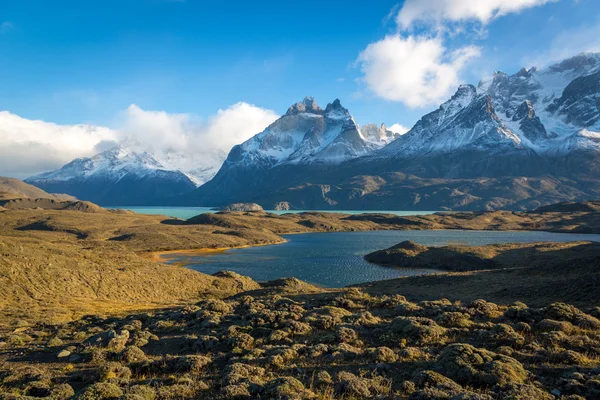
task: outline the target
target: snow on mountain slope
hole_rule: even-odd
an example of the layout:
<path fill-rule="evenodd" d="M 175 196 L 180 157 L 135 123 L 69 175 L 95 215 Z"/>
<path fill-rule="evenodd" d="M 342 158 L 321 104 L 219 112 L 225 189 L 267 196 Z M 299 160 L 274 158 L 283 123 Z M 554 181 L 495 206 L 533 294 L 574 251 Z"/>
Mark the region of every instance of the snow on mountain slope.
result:
<path fill-rule="evenodd" d="M 328 105 L 325 110 L 321 109 L 312 97 L 307 97 L 301 102 L 297 103 L 289 108 L 286 114 L 272 124 L 264 131 L 245 142 L 233 148 L 224 164 L 224 168 L 249 167 L 269 168 L 276 165 L 289 164 L 300 164 L 323 163 L 335 164 L 370 153 L 375 148 L 361 136 L 357 125 L 348 111 L 336 100 Z"/>
<path fill-rule="evenodd" d="M 196 184 L 182 172 L 167 168 L 151 154 L 137 149 L 129 144 L 122 144 L 89 158 L 82 158 L 76 159 L 57 170 L 41 174 L 29 178 L 24 181 L 51 192 L 67 193 L 83 200 L 89 200 L 101 205 L 140 205 L 160 203 L 166 199 L 188 192 L 196 188 Z"/>
<path fill-rule="evenodd" d="M 401 135 L 390 130 L 389 131 L 384 123 L 380 126 L 374 124 L 367 124 L 362 126 L 360 132 L 363 139 L 369 144 L 377 148 L 382 147 L 390 143 L 400 137 Z"/>
<path fill-rule="evenodd" d="M 134 177 L 150 177 L 158 171 L 165 172 L 171 172 L 176 179 L 182 179 L 182 175 L 198 186 L 211 179 L 216 173 L 227 155 L 222 151 L 206 152 L 193 156 L 185 156 L 179 152 L 169 152 L 153 154 L 144 150 L 140 144 L 132 141 L 127 141 L 119 145 L 89 158 L 78 158 L 59 169 L 30 177 L 26 181 L 33 182 L 44 180 L 58 182 L 76 180 L 84 180 L 101 177 L 109 181 L 117 182 L 125 176 Z"/>
<path fill-rule="evenodd" d="M 384 157 L 392 155 L 403 157 L 435 153 L 447 153 L 459 150 L 482 150 L 494 153 L 505 151 L 529 150 L 539 154 L 556 155 L 578 150 L 593 150 L 598 148 L 598 133 L 600 129 L 600 54 L 583 53 L 541 70 L 534 68 L 521 70 L 512 76 L 498 71 L 489 79 L 481 81 L 476 89 L 473 85 L 462 85 L 451 99 L 431 113 L 426 115 L 406 134 L 383 149 L 377 156 Z"/>
<path fill-rule="evenodd" d="M 522 149 L 520 138 L 511 131 L 495 113 L 490 96 L 477 93 L 477 89 L 472 85 L 462 85 L 451 99 L 443 104 L 435 111 L 426 115 L 407 133 L 387 146 L 378 155 L 385 158 L 391 155 L 413 156 L 437 153 L 451 152 L 458 149 L 486 150 L 494 153 L 509 150 L 515 150 Z"/>

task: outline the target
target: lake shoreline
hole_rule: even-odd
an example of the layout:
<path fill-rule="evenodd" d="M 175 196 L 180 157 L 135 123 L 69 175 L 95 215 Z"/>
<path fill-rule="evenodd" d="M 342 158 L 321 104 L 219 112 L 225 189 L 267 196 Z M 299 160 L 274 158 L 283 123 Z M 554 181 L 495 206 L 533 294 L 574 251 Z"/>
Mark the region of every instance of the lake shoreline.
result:
<path fill-rule="evenodd" d="M 292 276 L 323 288 L 336 289 L 353 286 L 367 285 L 374 282 L 429 275 L 442 275 L 454 271 L 436 265 L 425 263 L 404 266 L 376 263 L 364 258 L 368 253 L 408 240 L 414 240 L 435 249 L 446 247 L 486 248 L 492 246 L 511 246 L 515 248 L 538 246 L 567 247 L 566 243 L 576 244 L 585 241 L 600 242 L 600 235 L 572 234 L 538 231 L 515 231 L 447 229 L 438 230 L 386 230 L 296 233 L 290 236 L 284 235 L 285 243 L 292 243 L 291 247 L 280 249 L 269 244 L 240 246 L 233 248 L 184 251 L 173 251 L 158 253 L 159 261 L 167 264 L 181 266 L 202 273 L 211 275 L 221 270 L 230 270 L 249 277 L 258 282 L 264 282 Z M 248 251 L 244 250 L 259 247 L 274 247 L 270 250 Z M 237 251 L 224 254 L 227 250 L 243 250 Z M 320 233 L 330 233 L 330 235 L 317 235 Z"/>

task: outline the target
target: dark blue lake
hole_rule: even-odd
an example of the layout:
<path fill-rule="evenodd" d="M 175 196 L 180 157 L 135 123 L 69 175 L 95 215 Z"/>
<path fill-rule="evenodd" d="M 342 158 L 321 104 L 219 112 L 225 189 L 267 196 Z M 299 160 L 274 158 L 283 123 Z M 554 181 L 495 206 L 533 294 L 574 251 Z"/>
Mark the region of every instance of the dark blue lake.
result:
<path fill-rule="evenodd" d="M 191 269 L 210 274 L 223 270 L 231 270 L 259 281 L 265 281 L 285 277 L 296 277 L 302 280 L 325 287 L 340 287 L 365 282 L 438 272 L 430 269 L 395 269 L 369 264 L 362 257 L 369 252 L 389 247 L 405 240 L 411 240 L 424 245 L 436 245 L 457 244 L 480 245 L 513 242 L 537 242 L 600 241 L 600 235 L 592 234 L 575 234 L 540 232 L 514 232 L 439 230 L 437 231 L 390 231 L 311 233 L 283 236 L 288 240 L 285 244 L 228 250 L 224 252 L 207 255 L 170 255 L 168 263 L 183 262 Z"/>

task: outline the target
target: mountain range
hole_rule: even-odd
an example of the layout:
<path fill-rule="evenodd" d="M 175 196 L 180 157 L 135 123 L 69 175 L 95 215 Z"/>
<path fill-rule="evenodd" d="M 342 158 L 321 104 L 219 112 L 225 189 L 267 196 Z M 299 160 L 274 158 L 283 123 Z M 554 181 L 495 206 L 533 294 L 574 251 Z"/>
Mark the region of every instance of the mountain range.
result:
<path fill-rule="evenodd" d="M 127 152 L 128 156 L 121 157 L 122 150 L 114 149 L 93 158 L 76 160 L 59 170 L 34 177 L 26 181 L 47 190 L 72 194 L 79 198 L 93 201 L 93 193 L 102 192 L 105 200 L 99 203 L 124 201 L 120 193 L 135 186 L 139 196 L 134 200 L 159 204 L 217 206 L 235 202 L 255 202 L 267 209 L 275 207 L 310 209 L 432 210 L 447 209 L 530 209 L 556 202 L 599 198 L 600 192 L 600 54 L 584 53 L 542 69 L 523 69 L 511 75 L 499 71 L 475 85 L 461 85 L 453 96 L 436 110 L 425 115 L 404 135 L 393 134 L 385 126 L 367 125 L 360 128 L 346 109 L 336 99 L 322 110 L 310 96 L 290 107 L 286 113 L 262 132 L 232 149 L 215 176 L 199 187 L 182 171 L 169 169 L 147 153 Z"/>

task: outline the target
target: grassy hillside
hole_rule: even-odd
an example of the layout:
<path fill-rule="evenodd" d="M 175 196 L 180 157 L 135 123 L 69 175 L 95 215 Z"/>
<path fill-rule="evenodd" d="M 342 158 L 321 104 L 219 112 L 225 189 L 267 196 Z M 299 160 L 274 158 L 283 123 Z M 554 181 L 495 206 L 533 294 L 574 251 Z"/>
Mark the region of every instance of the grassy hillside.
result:
<path fill-rule="evenodd" d="M 426 276 L 408 277 L 360 285 L 370 294 L 401 294 L 412 300 L 432 300 L 443 297 L 453 300 L 472 301 L 481 298 L 505 304 L 520 301 L 537 306 L 544 306 L 556 301 L 560 301 L 584 307 L 591 307 L 600 304 L 600 292 L 597 288 L 600 283 L 600 244 L 595 242 L 573 242 L 569 243 L 549 243 L 509 244 L 482 246 L 448 246 L 435 248 L 404 243 L 386 250 L 373 253 L 365 257 L 370 261 L 397 267 L 422 267 L 427 266 L 452 272 Z"/>
<path fill-rule="evenodd" d="M 441 214 L 416 217 L 309 213 L 278 216 L 259 213 L 225 213 L 200 215 L 188 221 L 102 209 L 86 203 L 71 202 L 70 209 L 53 210 L 31 209 L 0 211 L 0 362 L 0 399 L 43 397 L 54 399 L 315 399 L 510 399 L 596 398 L 600 396 L 597 373 L 600 363 L 600 311 L 598 244 L 585 242 L 429 248 L 409 242 L 383 253 L 386 264 L 432 265 L 452 272 L 363 284 L 361 288 L 323 290 L 291 278 L 260 284 L 236 274 L 222 273 L 212 276 L 152 261 L 154 252 L 209 249 L 279 243 L 283 233 L 394 229 L 538 229 L 571 232 L 599 232 L 598 213 L 593 207 L 569 207 L 567 212 L 510 213 L 506 212 Z"/>
<path fill-rule="evenodd" d="M 279 235 L 289 233 L 389 229 L 534 229 L 586 232 L 598 230 L 598 211 L 534 213 L 520 213 L 502 212 L 439 214 L 427 216 L 401 217 L 390 215 L 358 215 L 315 213 L 278 215 L 255 213 L 230 213 L 206 214 L 184 221 L 161 216 L 139 215 L 121 210 L 106 210 L 85 202 L 69 202 L 60 210 L 25 209 L 0 211 L 0 311 L 1 321 L 6 324 L 18 319 L 53 321 L 72 318 L 89 312 L 112 313 L 125 310 L 171 305 L 196 299 L 213 290 L 215 279 L 183 268 L 158 264 L 149 257 L 153 252 L 212 249 L 279 243 L 283 240 Z M 403 280 L 399 288 L 423 297 L 429 294 L 419 292 L 420 284 L 405 284 Z M 224 285 L 219 296 L 241 291 L 237 284 Z M 465 279 L 465 296 L 470 296 L 469 281 Z M 434 277 L 422 277 L 426 288 Z M 452 288 L 448 286 L 442 293 L 453 296 Z M 378 287 L 382 291 L 397 290 Z"/>
<path fill-rule="evenodd" d="M 39 198 L 65 200 L 74 199 L 72 196 L 64 195 L 58 195 L 50 194 L 41 189 L 14 178 L 0 177 L 0 200 L 16 199 L 21 198 Z"/>

